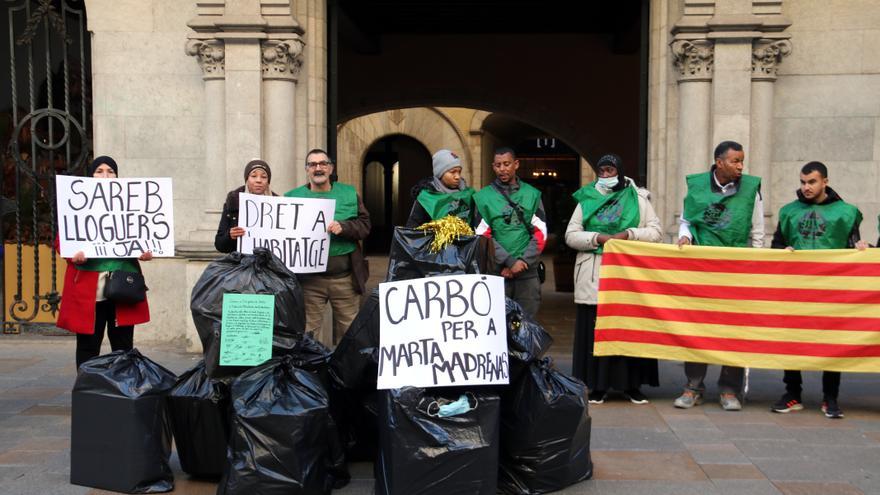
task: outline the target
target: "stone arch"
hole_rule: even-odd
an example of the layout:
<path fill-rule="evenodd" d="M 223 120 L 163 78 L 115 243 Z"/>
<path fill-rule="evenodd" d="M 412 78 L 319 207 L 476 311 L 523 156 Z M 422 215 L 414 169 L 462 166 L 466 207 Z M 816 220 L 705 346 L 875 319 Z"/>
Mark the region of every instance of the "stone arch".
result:
<path fill-rule="evenodd" d="M 438 149 L 449 146 L 451 142 L 456 144 L 458 148 L 453 151 L 461 154 L 466 179 L 472 183 L 474 163 L 471 151 L 461 131 L 447 115 L 433 107 L 410 108 L 387 110 L 350 119 L 337 127 L 337 173 L 341 181 L 354 185 L 362 193 L 363 175 L 362 165 L 368 151 L 373 144 L 386 137 L 394 135 L 402 135 L 410 137 L 422 143 L 432 153 Z"/>

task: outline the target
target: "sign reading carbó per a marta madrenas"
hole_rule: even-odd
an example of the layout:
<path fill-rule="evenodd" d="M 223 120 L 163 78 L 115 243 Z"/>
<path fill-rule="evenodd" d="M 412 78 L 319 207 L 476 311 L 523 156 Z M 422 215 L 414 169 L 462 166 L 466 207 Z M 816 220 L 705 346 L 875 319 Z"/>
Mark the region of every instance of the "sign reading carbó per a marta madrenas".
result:
<path fill-rule="evenodd" d="M 334 220 L 335 200 L 330 199 L 299 198 L 276 196 L 267 196 L 243 193 L 239 195 L 239 226 L 244 228 L 246 232 L 244 236 L 239 238 L 239 252 L 251 255 L 256 247 L 264 247 L 284 262 L 293 273 L 314 273 L 326 271 L 329 254 L 330 238 L 326 227 Z"/>
<path fill-rule="evenodd" d="M 437 387 L 455 385 L 484 385 L 507 384 L 509 379 L 504 283 L 502 277 L 483 275 L 452 275 L 384 283 L 379 286 L 380 308 L 380 337 L 378 389 L 400 388 L 405 386 L 424 387 Z"/>

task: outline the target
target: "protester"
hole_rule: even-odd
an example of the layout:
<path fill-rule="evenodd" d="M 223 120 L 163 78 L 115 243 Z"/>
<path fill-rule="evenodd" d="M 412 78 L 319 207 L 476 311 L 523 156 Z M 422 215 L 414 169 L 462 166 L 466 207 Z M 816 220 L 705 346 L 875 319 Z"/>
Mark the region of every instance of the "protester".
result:
<path fill-rule="evenodd" d="M 797 199 L 781 208 L 778 217 L 778 224 L 771 244 L 771 248 L 795 250 L 856 248 L 863 251 L 869 245 L 860 238 L 859 228 L 863 216 L 858 208 L 843 201 L 839 194 L 829 186 L 827 166 L 820 162 L 814 161 L 803 165 L 800 174 L 800 188 L 797 192 Z M 783 379 L 787 390 L 778 401 L 770 407 L 776 413 L 786 413 L 803 409 L 802 396 L 802 378 L 800 370 L 785 370 Z M 823 371 L 823 393 L 822 412 L 829 418 L 842 418 L 844 415 L 837 402 L 841 376 L 841 372 Z"/>
<path fill-rule="evenodd" d="M 320 342 L 331 347 L 345 332 L 357 314 L 368 276 L 368 268 L 360 244 L 369 234 L 371 227 L 369 214 L 354 187 L 346 184 L 330 181 L 334 168 L 334 163 L 323 149 L 312 149 L 307 155 L 305 164 L 308 180 L 307 184 L 287 192 L 284 196 L 308 198 L 332 199 L 336 201 L 334 218 L 326 228 L 330 235 L 329 256 L 326 273 L 297 275 L 303 286 L 306 314 L 306 330 L 314 332 Z M 332 307 L 333 327 L 331 332 L 322 331 L 324 312 L 328 301 Z"/>
<path fill-rule="evenodd" d="M 493 164 L 496 179 L 473 196 L 480 220 L 475 233 L 494 239 L 497 270 L 505 279 L 506 295 L 520 304 L 529 316 L 535 317 L 539 309 L 541 300 L 541 290 L 538 271 L 540 255 L 544 247 L 547 234 L 545 212 L 539 190 L 519 179 L 516 174 L 519 164 L 513 149 L 506 147 L 495 149 Z"/>
<path fill-rule="evenodd" d="M 244 176 L 245 184 L 229 192 L 225 201 L 214 243 L 216 250 L 223 253 L 229 253 L 237 250 L 238 238 L 245 234 L 245 229 L 238 226 L 239 204 L 239 194 L 243 192 L 258 195 L 266 195 L 277 196 L 270 190 L 271 170 L 268 164 L 264 160 L 254 159 L 247 164 L 244 170 Z"/>
<path fill-rule="evenodd" d="M 99 355 L 105 334 L 105 329 L 113 351 L 121 350 L 126 351 L 133 349 L 133 325 L 149 322 L 150 318 L 147 300 L 132 304 L 117 303 L 105 298 L 104 291 L 109 271 L 118 271 L 140 273 L 141 269 L 137 260 L 125 258 L 99 258 L 87 259 L 83 251 L 77 251 L 72 258 L 68 258 L 62 295 L 62 300 L 56 326 L 76 333 L 76 363 L 78 367 L 86 361 Z M 98 156 L 87 168 L 87 175 L 96 178 L 117 178 L 118 166 L 110 156 Z M 152 260 L 152 252 L 148 251 L 141 254 L 138 260 L 147 261 Z"/>
<path fill-rule="evenodd" d="M 715 162 L 709 172 L 688 175 L 686 179 L 688 188 L 680 223 L 678 247 L 690 244 L 710 246 L 741 247 L 763 247 L 764 231 L 763 206 L 760 189 L 761 178 L 742 173 L 745 157 L 742 145 L 733 141 L 723 141 L 716 146 L 714 153 Z M 745 369 L 736 367 L 722 366 L 718 382 L 721 406 L 726 411 L 736 411 L 742 408 L 739 396 L 743 388 Z M 708 367 L 706 363 L 686 362 L 685 367 L 687 382 L 683 394 L 674 401 L 675 408 L 690 408 L 702 402 L 705 388 L 704 380 Z"/>
<path fill-rule="evenodd" d="M 634 240 L 649 242 L 660 242 L 662 235 L 661 224 L 649 200 L 650 193 L 645 189 L 637 188 L 633 180 L 620 174 L 621 160 L 615 153 L 600 157 L 596 167 L 598 179 L 584 186 L 572 195 L 578 203 L 574 210 L 565 233 L 565 244 L 578 251 L 575 267 L 575 300 L 577 311 L 572 359 L 574 376 L 585 382 L 590 392 L 589 403 L 602 404 L 609 389 L 621 390 L 634 404 L 647 404 L 649 399 L 639 390 L 642 384 L 659 386 L 657 360 L 620 356 L 594 357 L 593 351 L 598 298 L 599 272 L 604 244 L 611 239 Z"/>
<path fill-rule="evenodd" d="M 462 167 L 459 157 L 451 151 L 446 149 L 441 149 L 434 154 L 432 159 L 433 171 L 433 177 L 427 178 L 420 181 L 411 189 L 412 196 L 415 201 L 406 224 L 406 228 L 415 228 L 425 223 L 451 215 L 459 217 L 473 227 L 476 216 L 473 198 L 474 192 L 473 188 L 467 186 L 466 180 L 462 176 Z"/>

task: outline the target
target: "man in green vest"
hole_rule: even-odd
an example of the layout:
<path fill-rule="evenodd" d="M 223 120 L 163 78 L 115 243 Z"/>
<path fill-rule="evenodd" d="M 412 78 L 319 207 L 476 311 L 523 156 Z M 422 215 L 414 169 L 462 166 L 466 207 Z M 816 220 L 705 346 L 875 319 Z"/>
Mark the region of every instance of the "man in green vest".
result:
<path fill-rule="evenodd" d="M 836 191 L 829 187 L 827 167 L 820 162 L 814 161 L 803 165 L 800 174 L 800 188 L 797 192 L 797 199 L 781 208 L 778 217 L 778 224 L 771 244 L 772 248 L 793 250 L 804 249 L 838 249 L 849 248 L 866 249 L 869 245 L 860 238 L 859 229 L 862 215 L 858 208 L 843 201 Z M 772 412 L 785 413 L 804 409 L 801 399 L 802 387 L 802 378 L 800 370 L 785 370 L 783 380 L 786 386 L 786 392 L 771 408 Z M 822 376 L 823 392 L 822 412 L 829 418 L 835 419 L 844 417 L 837 401 L 841 377 L 841 372 L 824 371 Z"/>
<path fill-rule="evenodd" d="M 688 175 L 686 179 L 688 188 L 680 223 L 678 247 L 690 244 L 711 246 L 763 248 L 764 230 L 763 207 L 760 190 L 761 178 L 743 174 L 744 154 L 742 145 L 733 141 L 724 141 L 716 146 L 714 153 L 715 162 L 709 172 Z M 742 409 L 739 397 L 743 387 L 745 369 L 736 367 L 722 366 L 718 382 L 721 406 L 726 411 L 736 411 Z M 704 380 L 708 367 L 706 363 L 686 362 L 685 367 L 687 382 L 683 394 L 674 401 L 675 408 L 690 408 L 701 403 L 705 389 Z"/>
<path fill-rule="evenodd" d="M 539 257 L 544 247 L 547 234 L 545 213 L 539 190 L 519 179 L 516 174 L 519 164 L 513 149 L 504 146 L 494 151 L 493 168 L 497 178 L 473 196 L 479 218 L 476 234 L 494 239 L 495 253 L 498 273 L 505 278 L 506 295 L 517 302 L 527 314 L 533 317 L 537 314 L 541 300 L 541 290 L 538 272 Z"/>
<path fill-rule="evenodd" d="M 334 170 L 334 163 L 323 149 L 313 149 L 307 154 L 305 166 L 308 180 L 307 184 L 287 192 L 284 196 L 308 198 L 332 199 L 336 201 L 334 217 L 327 227 L 330 237 L 329 256 L 326 272 L 318 274 L 301 274 L 297 276 L 303 287 L 306 316 L 306 330 L 314 332 L 318 339 L 327 346 L 332 346 L 345 332 L 357 314 L 368 275 L 368 268 L 359 243 L 369 235 L 371 227 L 369 214 L 353 186 L 330 180 Z M 328 301 L 332 307 L 333 319 L 332 333 L 323 330 L 323 316 Z"/>

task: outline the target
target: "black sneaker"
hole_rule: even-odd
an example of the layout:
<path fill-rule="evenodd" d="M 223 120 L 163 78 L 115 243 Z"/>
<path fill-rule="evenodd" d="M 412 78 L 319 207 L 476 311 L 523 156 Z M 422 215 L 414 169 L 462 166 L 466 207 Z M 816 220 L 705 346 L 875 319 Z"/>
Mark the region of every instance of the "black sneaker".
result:
<path fill-rule="evenodd" d="M 590 404 L 600 404 L 604 403 L 607 395 L 607 391 L 593 391 L 589 393 L 588 399 Z"/>
<path fill-rule="evenodd" d="M 785 393 L 778 401 L 771 406 L 771 411 L 778 413 L 787 413 L 793 411 L 798 411 L 803 410 L 804 407 L 799 397 L 796 397 L 789 393 Z"/>
<path fill-rule="evenodd" d="M 648 404 L 649 402 L 648 398 L 638 389 L 631 389 L 624 392 L 624 395 L 634 404 Z"/>
<path fill-rule="evenodd" d="M 826 417 L 833 419 L 839 419 L 844 417 L 844 413 L 839 407 L 836 399 L 826 398 L 823 402 L 821 408 Z"/>

